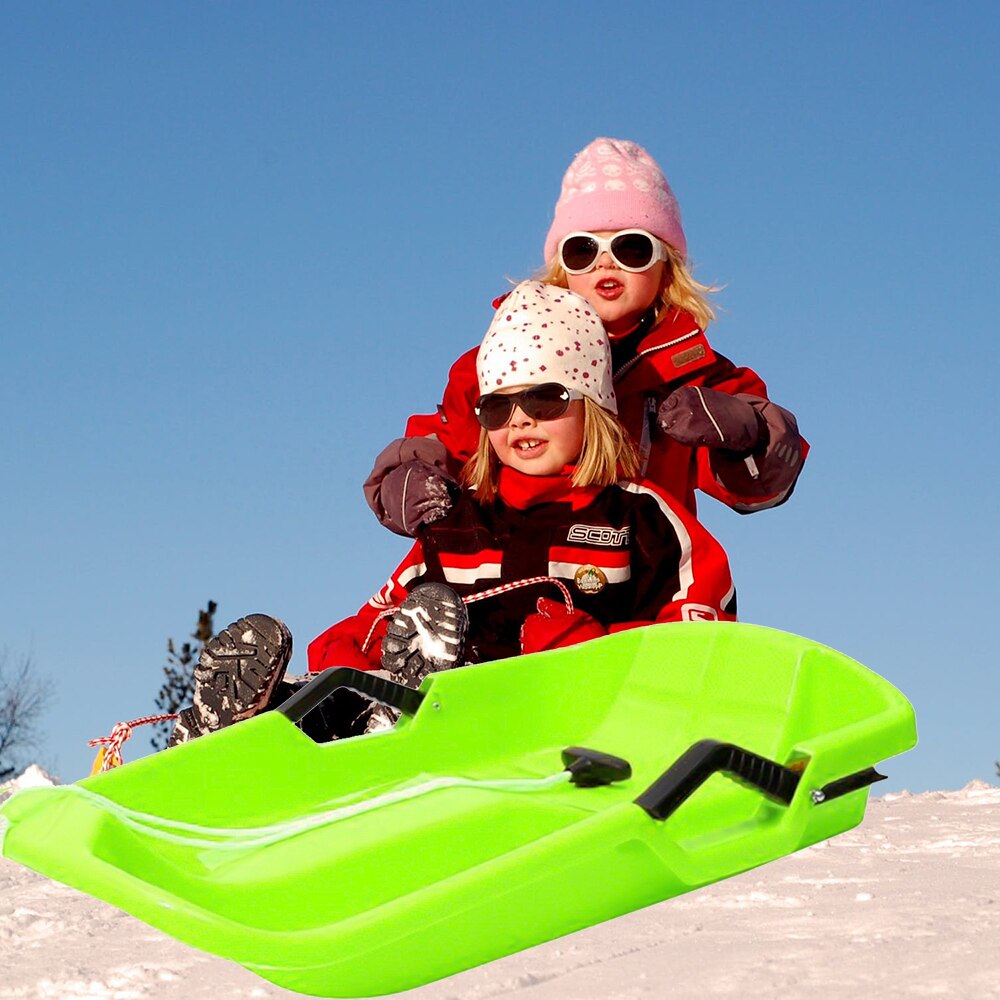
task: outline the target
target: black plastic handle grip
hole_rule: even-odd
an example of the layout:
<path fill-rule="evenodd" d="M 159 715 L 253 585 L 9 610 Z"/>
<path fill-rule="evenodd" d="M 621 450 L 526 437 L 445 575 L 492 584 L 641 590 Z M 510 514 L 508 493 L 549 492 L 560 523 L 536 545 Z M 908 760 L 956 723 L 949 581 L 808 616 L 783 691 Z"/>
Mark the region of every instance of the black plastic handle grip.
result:
<path fill-rule="evenodd" d="M 345 688 L 356 692 L 408 715 L 416 714 L 424 698 L 424 694 L 418 691 L 368 672 L 346 667 L 330 667 L 275 709 L 294 723 L 298 722 L 336 690 Z"/>
<path fill-rule="evenodd" d="M 802 775 L 785 766 L 733 744 L 710 740 L 703 740 L 694 744 L 634 801 L 655 819 L 665 820 L 714 773 L 720 772 L 752 786 L 767 796 L 788 805 L 791 801 Z"/>
<path fill-rule="evenodd" d="M 570 772 L 572 784 L 582 787 L 593 787 L 602 786 L 629 779 L 632 774 L 631 766 L 627 760 L 599 751 L 574 745 L 563 750 L 561 755 L 564 769 Z"/>

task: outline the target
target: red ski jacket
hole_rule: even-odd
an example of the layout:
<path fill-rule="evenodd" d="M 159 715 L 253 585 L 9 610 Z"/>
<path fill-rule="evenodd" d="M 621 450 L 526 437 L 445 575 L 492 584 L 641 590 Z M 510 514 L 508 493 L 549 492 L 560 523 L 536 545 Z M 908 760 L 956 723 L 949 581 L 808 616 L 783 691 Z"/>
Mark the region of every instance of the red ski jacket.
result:
<path fill-rule="evenodd" d="M 743 514 L 781 504 L 791 493 L 809 447 L 799 435 L 794 415 L 768 400 L 766 385 L 750 368 L 740 367 L 714 351 L 690 314 L 674 308 L 641 339 L 634 357 L 613 373 L 620 420 L 640 447 L 642 476 L 679 499 L 692 512 L 696 511 L 695 489 L 699 489 Z M 687 446 L 666 435 L 655 423 L 660 404 L 675 390 L 684 385 L 702 386 L 742 397 L 759 411 L 769 427 L 767 447 L 750 462 L 722 451 Z M 406 425 L 406 439 L 425 437 L 439 440 L 450 457 L 454 476 L 477 448 L 480 429 L 473 411 L 479 392 L 475 366 L 478 347 L 462 355 L 451 368 L 443 400 L 434 414 L 412 416 Z M 377 481 L 389 470 L 376 468 L 369 483 L 377 491 Z"/>
<path fill-rule="evenodd" d="M 428 526 L 384 587 L 353 616 L 331 627 L 309 645 L 308 662 L 310 672 L 337 665 L 377 670 L 387 618 L 379 616 L 402 601 L 411 587 L 424 582 L 446 582 L 464 599 L 488 589 L 537 577 L 558 579 L 569 589 L 574 604 L 610 632 L 657 622 L 688 620 L 735 620 L 736 598 L 726 555 L 720 544 L 683 506 L 650 483 L 623 481 L 605 488 L 572 488 L 568 470 L 551 477 L 530 476 L 506 467 L 501 470 L 498 501 L 481 506 L 464 490 L 447 517 Z M 520 654 L 520 628 L 540 597 L 560 598 L 556 585 L 543 581 L 466 604 L 470 619 L 465 654 L 467 662 L 480 662 Z"/>

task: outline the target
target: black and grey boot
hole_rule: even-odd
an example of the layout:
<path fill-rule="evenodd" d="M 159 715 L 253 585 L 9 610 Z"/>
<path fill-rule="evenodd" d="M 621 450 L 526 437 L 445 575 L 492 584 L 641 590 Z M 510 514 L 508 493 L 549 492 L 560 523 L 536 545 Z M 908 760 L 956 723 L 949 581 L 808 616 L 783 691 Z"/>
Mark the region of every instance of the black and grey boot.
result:
<path fill-rule="evenodd" d="M 394 613 L 382 641 L 381 666 L 400 683 L 416 688 L 427 673 L 453 668 L 461 664 L 469 616 L 462 600 L 452 588 L 440 583 L 427 583 L 415 587 Z"/>
<path fill-rule="evenodd" d="M 275 687 L 283 676 L 292 653 L 292 636 L 283 622 L 262 614 L 253 614 L 238 620 L 204 643 L 194 672 L 195 688 L 192 706 L 181 711 L 168 747 L 254 716 L 268 705 Z"/>
<path fill-rule="evenodd" d="M 416 688 L 428 673 L 452 668 L 462 664 L 465 637 L 468 626 L 468 616 L 464 603 L 453 589 L 441 583 L 427 583 L 415 587 L 394 613 L 382 641 L 381 667 L 393 681 Z M 365 732 L 372 732 L 392 727 L 399 718 L 399 711 L 375 702 L 368 711 Z"/>
<path fill-rule="evenodd" d="M 183 743 L 202 735 L 208 731 L 202 727 L 197 711 L 193 706 L 180 709 L 172 732 L 167 743 L 167 748 L 178 744 Z"/>

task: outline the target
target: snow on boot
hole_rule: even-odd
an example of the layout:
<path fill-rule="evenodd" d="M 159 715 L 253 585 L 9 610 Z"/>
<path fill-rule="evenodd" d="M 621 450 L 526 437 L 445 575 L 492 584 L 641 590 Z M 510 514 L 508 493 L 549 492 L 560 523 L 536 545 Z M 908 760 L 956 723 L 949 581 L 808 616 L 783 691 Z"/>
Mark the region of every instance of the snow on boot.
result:
<path fill-rule="evenodd" d="M 267 706 L 274 689 L 283 676 L 292 652 L 292 636 L 283 622 L 262 614 L 253 614 L 236 621 L 207 641 L 202 648 L 194 674 L 195 687 L 192 707 L 181 711 L 168 745 L 172 746 L 253 716 Z"/>
<path fill-rule="evenodd" d="M 461 664 L 468 618 L 464 603 L 454 590 L 441 583 L 426 583 L 414 588 L 393 615 L 382 641 L 381 665 L 400 683 L 416 687 L 427 673 L 451 668 Z"/>

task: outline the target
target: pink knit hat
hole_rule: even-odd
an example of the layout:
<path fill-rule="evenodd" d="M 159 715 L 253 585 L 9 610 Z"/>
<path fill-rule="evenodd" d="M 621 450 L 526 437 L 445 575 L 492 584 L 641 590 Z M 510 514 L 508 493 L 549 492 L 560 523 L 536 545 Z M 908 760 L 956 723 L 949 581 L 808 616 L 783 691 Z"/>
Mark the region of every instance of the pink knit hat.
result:
<path fill-rule="evenodd" d="M 594 140 L 574 158 L 564 177 L 552 224 L 545 241 L 544 256 L 547 263 L 555 257 L 560 239 L 575 230 L 589 232 L 642 228 L 663 240 L 686 258 L 687 248 L 678 203 L 660 167 L 642 146 L 634 142 L 602 137 Z"/>
<path fill-rule="evenodd" d="M 579 295 L 559 287 L 536 281 L 524 281 L 501 302 L 477 355 L 477 370 L 480 392 L 484 394 L 500 389 L 554 382 L 579 391 L 613 414 L 618 412 L 612 384 L 610 346 L 604 327 L 592 305 Z"/>

